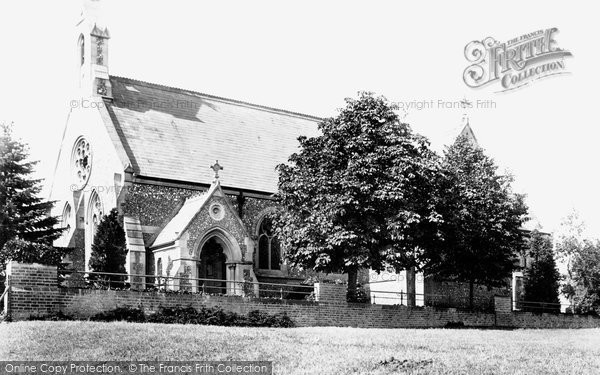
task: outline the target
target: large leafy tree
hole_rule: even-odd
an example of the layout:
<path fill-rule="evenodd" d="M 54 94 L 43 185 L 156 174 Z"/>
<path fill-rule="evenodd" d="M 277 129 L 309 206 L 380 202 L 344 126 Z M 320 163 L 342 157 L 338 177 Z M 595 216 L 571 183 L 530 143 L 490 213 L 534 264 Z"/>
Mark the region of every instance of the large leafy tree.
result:
<path fill-rule="evenodd" d="M 585 225 L 577 212 L 573 210 L 562 222 L 556 246 L 558 253 L 566 267 L 565 281 L 562 292 L 570 301 L 575 312 L 579 313 L 600 315 L 600 241 L 584 237 Z"/>
<path fill-rule="evenodd" d="M 574 254 L 571 266 L 567 287 L 563 289 L 567 295 L 573 302 L 577 313 L 600 315 L 600 240 L 593 241 L 585 238 L 580 249 Z"/>
<path fill-rule="evenodd" d="M 12 125 L 2 124 L 0 128 L 0 266 L 10 259 L 26 262 L 60 263 L 61 250 L 52 248 L 52 242 L 60 236 L 61 229 L 57 227 L 57 219 L 49 215 L 53 202 L 46 201 L 39 197 L 41 188 L 39 179 L 35 179 L 31 177 L 37 162 L 28 161 L 29 153 L 26 145 L 22 142 L 13 138 Z"/>
<path fill-rule="evenodd" d="M 539 312 L 560 312 L 559 297 L 559 287 L 560 275 L 555 262 L 552 240 L 549 236 L 534 230 L 531 234 L 528 254 L 531 259 L 531 264 L 525 271 L 524 294 L 523 300 L 525 300 L 524 309 Z"/>
<path fill-rule="evenodd" d="M 511 275 L 517 255 L 524 247 L 523 233 L 520 229 L 526 219 L 527 209 L 522 195 L 514 194 L 511 190 L 511 176 L 497 174 L 497 167 L 491 158 L 485 155 L 482 149 L 466 136 L 460 136 L 454 144 L 446 149 L 443 161 L 443 167 L 445 175 L 439 203 L 444 220 L 443 229 L 444 245 L 430 264 L 429 273 L 445 279 L 470 283 L 469 304 L 473 308 L 473 292 L 475 283 L 490 286 L 503 286 Z"/>
<path fill-rule="evenodd" d="M 90 269 L 95 272 L 124 274 L 126 271 L 125 266 L 127 253 L 125 233 L 123 227 L 119 218 L 117 209 L 112 209 L 110 213 L 102 218 L 97 229 L 92 246 L 92 251 L 89 262 Z M 125 276 L 109 275 L 95 275 L 90 279 L 98 279 L 109 280 L 111 285 L 122 287 L 122 283 L 125 279 Z"/>
<path fill-rule="evenodd" d="M 357 99 L 346 99 L 347 104 L 336 117 L 323 120 L 318 126 L 322 135 L 310 138 L 299 137 L 300 151 L 289 158 L 289 163 L 277 166 L 280 173 L 278 199 L 281 209 L 275 220 L 278 234 L 286 257 L 292 266 L 326 272 L 348 272 L 348 295 L 351 300 L 355 292 L 357 269 L 362 268 L 381 270 L 387 267 L 399 269 L 423 266 L 438 239 L 437 226 L 439 219 L 433 198 L 439 178 L 439 161 L 424 138 L 413 133 L 408 124 L 401 123 L 395 111 L 396 107 L 384 98 L 362 92 Z"/>

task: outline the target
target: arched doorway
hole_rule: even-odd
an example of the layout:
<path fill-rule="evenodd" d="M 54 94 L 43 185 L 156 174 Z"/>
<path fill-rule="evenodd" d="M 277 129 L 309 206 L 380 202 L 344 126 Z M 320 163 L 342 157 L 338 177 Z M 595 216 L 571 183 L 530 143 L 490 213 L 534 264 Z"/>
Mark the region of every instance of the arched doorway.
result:
<path fill-rule="evenodd" d="M 227 286 L 225 280 L 227 279 L 226 266 L 227 257 L 226 256 L 222 244 L 214 236 L 207 241 L 203 244 L 200 254 L 200 260 L 197 265 L 198 269 L 198 279 L 208 279 L 206 280 L 199 280 L 198 283 L 199 290 L 202 290 L 207 293 L 222 294 L 227 294 Z"/>

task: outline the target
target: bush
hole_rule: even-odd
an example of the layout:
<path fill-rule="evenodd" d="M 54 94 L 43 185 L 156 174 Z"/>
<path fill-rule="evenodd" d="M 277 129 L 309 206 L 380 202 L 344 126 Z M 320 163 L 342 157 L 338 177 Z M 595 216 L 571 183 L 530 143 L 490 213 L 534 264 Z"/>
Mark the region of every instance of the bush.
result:
<path fill-rule="evenodd" d="M 275 327 L 294 327 L 293 321 L 284 313 L 272 315 L 258 310 L 253 310 L 246 316 L 232 312 L 228 312 L 219 307 L 212 308 L 202 307 L 199 311 L 190 306 L 163 307 L 161 306 L 158 311 L 146 317 L 142 309 L 138 308 L 121 307 L 105 312 L 97 314 L 90 319 L 94 321 L 119 321 L 160 323 L 171 324 L 198 324 L 209 325 L 232 326 Z"/>
<path fill-rule="evenodd" d="M 118 307 L 118 308 L 108 311 L 96 314 L 89 320 L 96 321 L 102 321 L 106 322 L 115 321 L 140 322 L 145 322 L 146 320 L 145 315 L 142 309 L 138 308 L 124 307 Z"/>
<path fill-rule="evenodd" d="M 28 320 L 33 321 L 68 321 L 75 320 L 75 318 L 69 315 L 64 314 L 64 313 L 60 311 L 58 312 L 53 312 L 49 314 L 41 316 L 32 316 L 28 318 Z"/>

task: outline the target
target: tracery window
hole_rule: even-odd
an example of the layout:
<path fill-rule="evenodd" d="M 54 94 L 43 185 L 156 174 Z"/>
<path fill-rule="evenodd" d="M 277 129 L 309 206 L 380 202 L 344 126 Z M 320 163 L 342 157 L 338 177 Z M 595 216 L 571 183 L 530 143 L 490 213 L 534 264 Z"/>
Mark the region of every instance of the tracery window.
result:
<path fill-rule="evenodd" d="M 271 219 L 265 217 L 262 221 L 259 228 L 258 247 L 258 269 L 276 270 L 280 270 L 281 266 L 281 255 L 279 243 L 273 232 L 272 223 Z"/>
<path fill-rule="evenodd" d="M 91 228 L 91 243 L 93 244 L 97 229 L 104 215 L 104 213 L 101 201 L 97 193 L 94 190 L 90 199 L 89 214 L 89 221 Z"/>
<path fill-rule="evenodd" d="M 76 186 L 72 186 L 74 190 L 78 190 L 83 189 L 87 183 L 91 172 L 92 162 L 92 152 L 90 143 L 85 138 L 81 137 L 76 141 L 73 149 L 71 161 L 74 181 Z"/>

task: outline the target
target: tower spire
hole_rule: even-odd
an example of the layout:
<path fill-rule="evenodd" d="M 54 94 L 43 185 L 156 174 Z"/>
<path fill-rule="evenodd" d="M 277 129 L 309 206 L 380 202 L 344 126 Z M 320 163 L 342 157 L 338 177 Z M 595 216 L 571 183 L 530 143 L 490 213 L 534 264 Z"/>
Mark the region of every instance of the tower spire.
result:
<path fill-rule="evenodd" d="M 77 47 L 79 70 L 79 84 L 80 94 L 85 97 L 92 96 L 97 96 L 111 98 L 112 94 L 109 78 L 108 67 L 108 42 L 110 35 L 107 27 L 103 24 L 101 4 L 101 0 L 81 0 L 82 9 L 80 19 L 76 26 L 77 36 Z"/>
<path fill-rule="evenodd" d="M 469 122 L 469 118 L 467 114 L 463 114 L 462 123 L 463 128 L 458 138 L 465 137 L 466 137 L 469 142 L 475 147 L 480 147 L 472 129 Z"/>

